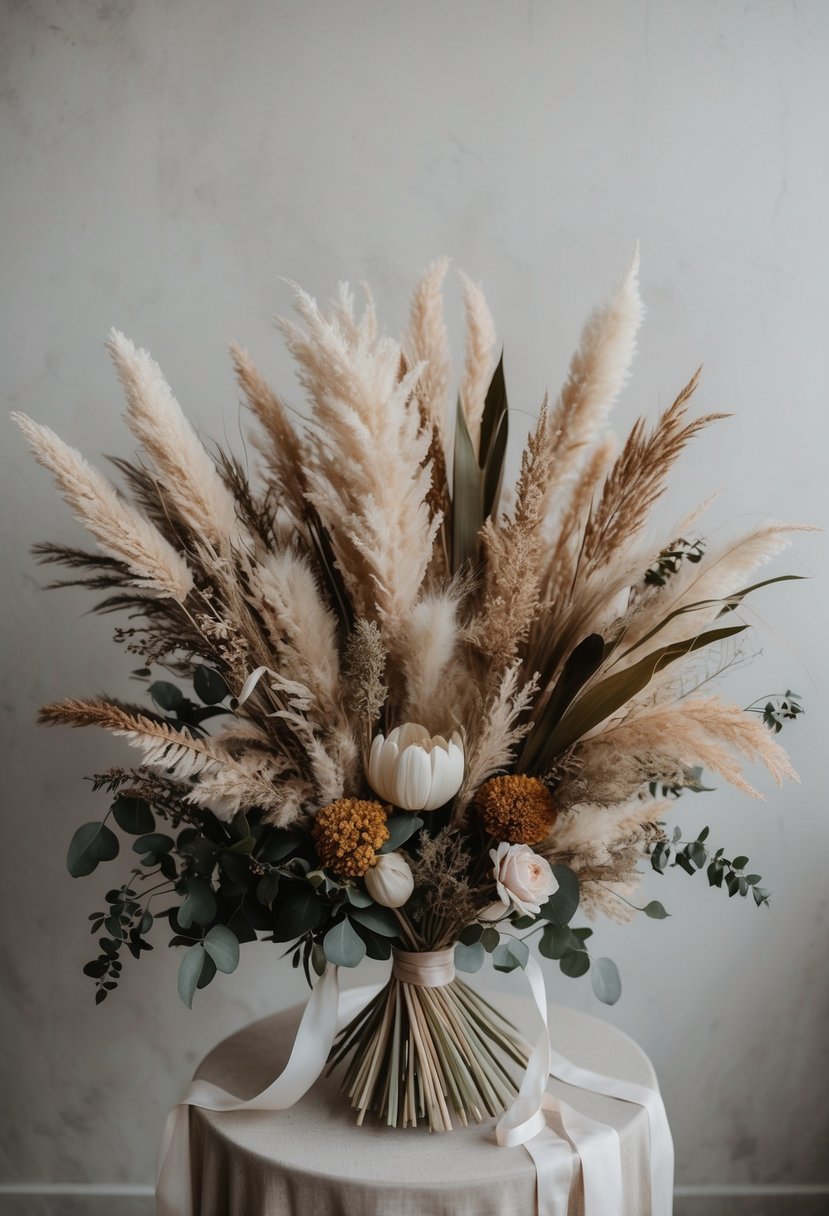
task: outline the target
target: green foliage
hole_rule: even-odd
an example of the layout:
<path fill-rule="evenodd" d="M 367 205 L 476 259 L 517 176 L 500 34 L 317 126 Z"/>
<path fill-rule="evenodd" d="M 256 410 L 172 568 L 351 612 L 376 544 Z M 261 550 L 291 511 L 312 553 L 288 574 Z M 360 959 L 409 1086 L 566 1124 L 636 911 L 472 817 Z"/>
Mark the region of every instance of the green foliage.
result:
<path fill-rule="evenodd" d="M 760 885 L 762 876 L 755 874 L 744 874 L 750 860 L 746 855 L 739 855 L 730 860 L 724 856 L 724 851 L 721 847 L 712 854 L 708 844 L 709 828 L 705 826 L 695 840 L 684 842 L 679 828 L 675 828 L 671 841 L 666 840 L 658 842 L 651 852 L 651 865 L 656 872 L 662 874 L 669 868 L 678 867 L 691 876 L 705 868 L 710 887 L 726 888 L 730 898 L 738 894 L 745 898 L 750 890 L 755 903 L 758 907 L 769 902 L 770 893 Z M 650 903 L 644 910 L 647 915 L 660 919 L 665 914 L 661 904 L 653 901 L 661 911 L 649 913 Z"/>
<path fill-rule="evenodd" d="M 483 965 L 486 955 L 485 949 L 480 940 L 469 944 L 460 939 L 455 947 L 454 956 L 455 969 L 468 973 L 477 972 Z"/>
<path fill-rule="evenodd" d="M 692 564 L 698 564 L 704 554 L 705 542 L 701 539 L 692 542 L 680 537 L 671 546 L 660 553 L 655 564 L 646 572 L 644 579 L 645 585 L 664 587 L 667 583 L 679 570 L 684 560 Z"/>
<path fill-rule="evenodd" d="M 759 714 L 767 727 L 776 734 L 782 730 L 784 723 L 795 720 L 806 712 L 801 703 L 802 697 L 788 689 L 785 694 L 776 694 L 752 704 L 747 711 Z"/>
<path fill-rule="evenodd" d="M 322 942 L 322 946 L 327 960 L 334 965 L 352 968 L 357 966 L 366 955 L 367 951 L 366 943 L 355 929 L 348 917 L 344 917 L 333 926 L 325 935 Z"/>
<path fill-rule="evenodd" d="M 78 828 L 71 839 L 67 854 L 67 869 L 74 878 L 91 874 L 101 862 L 112 860 L 119 854 L 119 844 L 117 836 L 102 822 L 89 822 Z"/>

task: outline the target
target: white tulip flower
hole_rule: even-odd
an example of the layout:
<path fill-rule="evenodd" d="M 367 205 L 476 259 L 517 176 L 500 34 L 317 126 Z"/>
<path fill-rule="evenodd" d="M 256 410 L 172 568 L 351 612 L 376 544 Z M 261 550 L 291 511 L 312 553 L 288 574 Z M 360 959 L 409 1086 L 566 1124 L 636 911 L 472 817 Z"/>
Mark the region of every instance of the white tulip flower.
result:
<path fill-rule="evenodd" d="M 407 723 L 393 729 L 387 737 L 379 733 L 372 742 L 368 765 L 368 780 L 373 790 L 383 799 L 402 809 L 413 811 L 429 811 L 444 805 L 460 789 L 464 774 L 464 756 L 462 739 L 456 731 L 448 741 L 441 735 L 431 736 L 424 726 L 414 723 Z"/>
<path fill-rule="evenodd" d="M 366 890 L 377 904 L 390 908 L 401 908 L 409 899 L 414 889 L 414 880 L 411 868 L 403 855 L 399 851 L 386 854 L 378 854 L 373 864 L 364 875 Z"/>

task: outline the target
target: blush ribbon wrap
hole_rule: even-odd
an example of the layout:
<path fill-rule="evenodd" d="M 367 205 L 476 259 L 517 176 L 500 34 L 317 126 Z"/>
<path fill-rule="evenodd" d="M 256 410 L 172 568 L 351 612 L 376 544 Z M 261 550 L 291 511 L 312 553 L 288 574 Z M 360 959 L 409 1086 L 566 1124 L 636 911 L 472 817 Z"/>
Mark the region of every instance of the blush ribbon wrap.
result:
<path fill-rule="evenodd" d="M 584 1115 L 547 1091 L 550 1077 L 585 1090 L 642 1106 L 647 1112 L 650 1145 L 639 1145 L 639 1161 L 650 1182 L 650 1216 L 672 1216 L 673 1146 L 663 1102 L 657 1089 L 601 1075 L 574 1064 L 553 1050 L 549 1035 L 546 993 L 541 968 L 531 956 L 524 971 L 543 1027 L 533 1047 L 517 1098 L 496 1125 L 496 1142 L 503 1147 L 523 1146 L 535 1164 L 537 1180 L 537 1216 L 567 1216 L 575 1155 L 581 1164 L 585 1216 L 623 1216 L 623 1190 L 619 1137 L 614 1128 Z M 190 1154 L 189 1107 L 219 1112 L 242 1110 L 286 1110 L 300 1100 L 322 1073 L 337 1034 L 384 986 L 379 984 L 340 992 L 338 968 L 329 966 L 312 992 L 304 1010 L 288 1062 L 280 1075 L 257 1096 L 243 1100 L 210 1082 L 196 1079 L 167 1117 L 159 1153 L 156 1183 L 156 1216 L 191 1216 L 194 1211 Z M 393 975 L 403 982 L 435 988 L 451 981 L 455 973 L 451 950 L 419 953 L 394 951 Z"/>

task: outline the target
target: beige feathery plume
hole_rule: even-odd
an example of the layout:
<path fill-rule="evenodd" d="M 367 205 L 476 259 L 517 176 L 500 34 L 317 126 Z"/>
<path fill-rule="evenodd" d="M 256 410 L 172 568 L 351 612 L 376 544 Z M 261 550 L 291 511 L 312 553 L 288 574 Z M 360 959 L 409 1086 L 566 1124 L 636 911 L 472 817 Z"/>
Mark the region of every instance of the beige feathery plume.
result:
<path fill-rule="evenodd" d="M 816 530 L 810 526 L 769 523 L 753 529 L 740 537 L 724 543 L 717 548 L 706 550 L 698 564 L 685 562 L 663 587 L 654 587 L 639 598 L 624 626 L 623 651 L 633 646 L 672 613 L 683 610 L 654 635 L 652 646 L 662 646 L 695 636 L 718 616 L 729 596 L 741 590 L 758 567 L 768 562 L 789 546 L 792 533 Z M 614 670 L 620 670 L 638 660 L 644 652 L 637 650 L 613 665 Z M 695 603 L 707 603 L 706 607 L 684 611 Z"/>
<path fill-rule="evenodd" d="M 12 413 L 12 417 L 25 435 L 38 462 L 51 472 L 67 503 L 77 518 L 95 538 L 104 553 L 126 564 L 134 574 L 136 585 L 183 603 L 193 587 L 192 575 L 186 563 L 155 527 L 121 498 L 113 485 L 76 450 L 62 441 L 50 428 L 40 425 L 23 413 Z"/>
<path fill-rule="evenodd" d="M 402 350 L 407 366 L 425 365 L 415 391 L 426 416 L 444 440 L 447 438 L 447 396 L 451 373 L 451 365 L 443 302 L 443 285 L 449 265 L 449 259 L 444 257 L 436 260 L 428 266 L 417 281 L 412 294 L 407 328 L 402 337 Z"/>
<path fill-rule="evenodd" d="M 107 345 L 126 395 L 128 425 L 151 457 L 166 496 L 185 523 L 200 537 L 219 550 L 242 540 L 234 499 L 173 394 L 158 365 L 146 350 L 138 348 L 120 332 L 112 329 Z"/>
<path fill-rule="evenodd" d="M 412 611 L 405 628 L 405 640 L 401 655 L 406 687 L 406 698 L 403 714 L 407 720 L 421 723 L 429 730 L 446 730 L 451 720 L 448 687 L 451 683 L 451 668 L 462 636 L 458 616 L 461 590 L 456 584 L 447 589 L 426 593 Z"/>
<path fill-rule="evenodd" d="M 643 418 L 636 422 L 606 479 L 601 496 L 589 518 L 584 532 L 584 560 L 586 569 L 606 564 L 619 549 L 630 542 L 642 528 L 653 505 L 665 490 L 667 474 L 689 441 L 704 427 L 728 415 L 710 414 L 686 421 L 688 403 L 698 385 L 700 368 L 669 408 L 664 412 L 651 433 L 647 435 Z"/>
<path fill-rule="evenodd" d="M 339 565 L 358 616 L 381 621 L 389 645 L 393 645 L 418 598 L 432 556 L 433 542 L 441 521 L 429 511 L 431 471 L 427 456 L 431 438 L 408 405 L 422 369 L 418 367 L 399 379 L 400 348 L 391 338 L 377 334 L 376 321 L 370 309 L 346 325 L 339 315 L 325 316 L 308 294 L 298 291 L 296 309 L 305 327 L 284 320 L 280 323 L 311 403 L 315 430 L 310 434 L 306 470 L 309 496 L 330 536 Z"/>
<path fill-rule="evenodd" d="M 557 488 L 563 486 L 578 470 L 582 461 L 629 377 L 631 364 L 636 350 L 636 337 L 644 312 L 638 284 L 639 257 L 638 246 L 630 264 L 607 302 L 595 309 L 588 318 L 551 419 L 550 442 Z"/>
<path fill-rule="evenodd" d="M 579 753 L 588 781 L 592 755 L 602 748 L 610 748 L 618 754 L 645 753 L 653 757 L 665 757 L 669 766 L 676 762 L 688 768 L 700 765 L 717 774 L 749 796 L 762 797 L 743 777 L 741 767 L 734 757 L 735 752 L 751 761 L 762 761 L 778 786 L 786 779 L 799 780 L 786 753 L 758 717 L 736 706 L 725 704 L 715 697 L 689 697 L 672 704 L 635 708 L 623 722 L 614 724 L 580 744 Z"/>
<path fill-rule="evenodd" d="M 302 521 L 305 511 L 304 489 L 305 479 L 303 468 L 305 453 L 303 441 L 288 418 L 286 407 L 258 370 L 246 349 L 232 341 L 230 348 L 238 382 L 245 396 L 248 407 L 258 420 L 266 434 L 268 441 L 257 440 L 257 445 L 262 453 L 281 493 L 288 502 L 296 521 Z"/>
<path fill-rule="evenodd" d="M 535 431 L 529 435 L 516 488 L 515 504 L 511 518 L 504 517 L 496 523 L 487 519 L 483 529 L 483 545 L 486 556 L 486 586 L 482 609 L 472 628 L 472 635 L 479 648 L 492 659 L 495 672 L 499 674 L 514 656 L 520 643 L 525 639 L 540 607 L 542 532 L 546 508 L 546 474 L 548 466 L 549 420 L 545 401 Z"/>
<path fill-rule="evenodd" d="M 493 373 L 493 355 L 497 338 L 494 322 L 481 287 L 461 272 L 467 329 L 464 373 L 460 392 L 462 404 L 474 450 L 477 454 L 479 449 L 481 422 L 484 410 L 487 390 Z"/>
<path fill-rule="evenodd" d="M 143 764 L 160 770 L 177 780 L 200 780 L 219 776 L 228 787 L 239 781 L 245 791 L 246 805 L 259 806 L 266 810 L 278 810 L 281 793 L 271 779 L 278 774 L 270 758 L 264 759 L 261 752 L 232 757 L 218 739 L 196 738 L 184 728 L 176 729 L 167 723 L 154 720 L 98 698 L 69 699 L 45 706 L 40 712 L 39 721 L 44 724 L 78 727 L 96 725 L 127 741 L 129 745 L 141 751 Z M 194 790 L 189 800 L 200 801 Z"/>
<path fill-rule="evenodd" d="M 485 781 L 512 763 L 516 747 L 528 732 L 532 723 L 521 721 L 532 704 L 538 690 L 535 676 L 523 683 L 519 683 L 520 663 L 514 663 L 504 672 L 498 688 L 487 704 L 479 710 L 478 721 L 470 724 L 465 747 L 466 771 L 464 781 L 456 800 L 455 819 L 461 819 L 477 788 Z"/>
<path fill-rule="evenodd" d="M 312 714 L 321 725 L 338 716 L 339 672 L 336 619 L 321 597 L 316 580 L 306 558 L 289 550 L 269 555 L 252 569 L 250 595 L 262 617 L 271 643 L 280 659 L 280 670 L 288 679 L 307 686 L 313 699 Z"/>

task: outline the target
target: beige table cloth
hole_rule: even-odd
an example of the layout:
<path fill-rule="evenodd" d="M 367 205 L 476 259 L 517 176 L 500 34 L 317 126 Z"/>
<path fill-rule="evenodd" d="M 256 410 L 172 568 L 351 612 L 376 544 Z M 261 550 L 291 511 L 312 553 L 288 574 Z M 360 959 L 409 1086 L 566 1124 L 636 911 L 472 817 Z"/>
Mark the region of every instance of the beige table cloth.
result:
<path fill-rule="evenodd" d="M 337 1073 L 320 1079 L 298 1104 L 282 1112 L 247 1111 L 214 1113 L 191 1107 L 191 1157 L 194 1181 L 194 1216 L 535 1216 L 536 1173 L 533 1163 L 523 1147 L 503 1148 L 494 1143 L 494 1121 L 433 1135 L 424 1128 L 393 1129 L 374 1123 L 356 1127 L 354 1111 L 339 1094 Z M 205 1058 L 195 1074 L 245 1098 L 255 1095 L 281 1071 L 288 1058 L 302 1010 L 298 1007 L 254 1023 L 224 1041 Z M 549 1006 L 552 1045 L 573 1062 L 608 1076 L 657 1088 L 655 1072 L 647 1056 L 631 1038 L 597 1018 L 557 1005 Z M 625 1216 L 649 1216 L 648 1116 L 641 1106 L 598 1096 L 552 1080 L 550 1089 L 578 1110 L 615 1128 L 620 1137 L 625 1195 Z M 497 993 L 494 1002 L 530 1039 L 537 1034 L 538 1017 L 528 999 Z M 579 1163 L 576 1155 L 568 1216 L 583 1216 Z"/>

